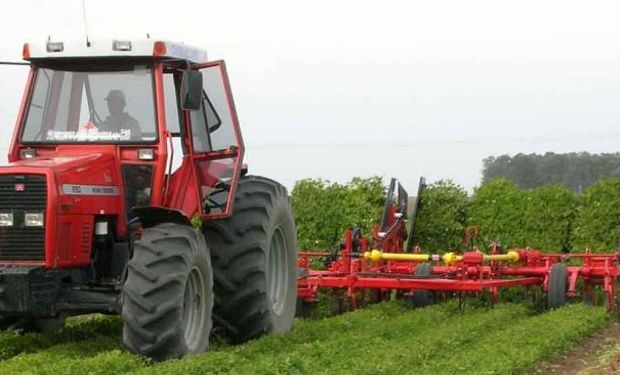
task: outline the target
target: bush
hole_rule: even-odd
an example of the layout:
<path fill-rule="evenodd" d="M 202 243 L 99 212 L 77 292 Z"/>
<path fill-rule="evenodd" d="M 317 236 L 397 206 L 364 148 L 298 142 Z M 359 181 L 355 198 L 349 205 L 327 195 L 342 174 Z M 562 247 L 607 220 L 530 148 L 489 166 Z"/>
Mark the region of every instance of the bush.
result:
<path fill-rule="evenodd" d="M 470 207 L 469 224 L 479 227 L 481 244 L 488 245 L 495 240 L 507 248 L 524 246 L 527 238 L 526 232 L 523 227 L 524 221 L 523 213 L 526 209 L 522 191 L 514 184 L 506 179 L 500 178 L 489 182 L 476 189 Z M 484 250 L 483 246 L 479 247 Z"/>
<path fill-rule="evenodd" d="M 346 228 L 352 226 L 360 226 L 364 233 L 368 234 L 374 225 L 379 223 L 385 198 L 385 191 L 380 177 L 372 177 L 370 178 L 355 178 L 349 183 L 344 185 L 320 179 L 306 179 L 297 182 L 291 193 L 292 205 L 295 212 L 299 249 L 326 249 L 337 245 L 341 239 Z"/>
<path fill-rule="evenodd" d="M 575 211 L 575 196 L 563 185 L 550 185 L 523 192 L 524 197 L 523 214 L 523 229 L 524 241 L 520 246 L 527 246 L 549 252 L 568 252 L 570 248 L 570 233 Z"/>
<path fill-rule="evenodd" d="M 413 240 L 415 245 L 420 245 L 425 252 L 440 252 L 462 248 L 463 236 L 467 225 L 477 226 L 480 231 L 479 248 L 484 251 L 493 241 L 497 241 L 507 249 L 530 247 L 549 252 L 571 251 L 582 252 L 588 247 L 597 252 L 609 252 L 617 247 L 620 218 L 620 180 L 603 180 L 592 186 L 580 195 L 575 195 L 562 185 L 551 185 L 529 190 L 521 190 L 510 181 L 501 178 L 482 184 L 470 199 L 463 188 L 450 181 L 440 181 L 431 185 L 424 191 Z M 329 249 L 338 244 L 346 227 L 358 225 L 368 236 L 373 226 L 379 222 L 386 193 L 380 178 L 373 177 L 368 179 L 356 178 L 344 185 L 322 180 L 302 180 L 297 183 L 292 192 L 292 199 L 301 249 Z"/>
<path fill-rule="evenodd" d="M 530 247 L 545 251 L 553 252 L 566 251 L 570 250 L 570 234 L 575 208 L 575 197 L 567 188 L 561 185 L 550 185 L 530 190 L 521 190 L 513 183 L 505 179 L 497 179 L 483 185 L 477 189 L 473 198 L 470 212 L 469 223 L 478 226 L 483 243 L 487 245 L 496 240 L 506 248 L 523 247 Z"/>
<path fill-rule="evenodd" d="M 462 247 L 464 231 L 466 227 L 468 199 L 467 194 L 463 188 L 450 181 L 442 180 L 427 187 L 422 194 L 420 207 L 416 223 L 416 229 L 413 240 L 415 245 L 421 246 L 424 252 L 443 252 Z"/>
<path fill-rule="evenodd" d="M 573 249 L 578 252 L 582 252 L 587 247 L 591 248 L 593 252 L 608 252 L 617 248 L 618 244 L 618 227 L 620 223 L 620 180 L 616 179 L 606 179 L 596 183 L 586 190 L 580 197 L 572 235 Z"/>

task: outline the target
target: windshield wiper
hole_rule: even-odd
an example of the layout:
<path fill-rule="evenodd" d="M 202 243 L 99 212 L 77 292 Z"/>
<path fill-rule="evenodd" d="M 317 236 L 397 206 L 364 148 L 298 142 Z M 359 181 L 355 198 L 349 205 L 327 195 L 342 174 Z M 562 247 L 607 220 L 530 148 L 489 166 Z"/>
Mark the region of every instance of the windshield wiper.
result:
<path fill-rule="evenodd" d="M 89 80 L 86 76 L 85 83 L 85 90 L 87 98 L 87 100 L 89 108 L 89 121 L 93 123 L 98 127 L 102 122 L 97 112 L 95 107 Z"/>

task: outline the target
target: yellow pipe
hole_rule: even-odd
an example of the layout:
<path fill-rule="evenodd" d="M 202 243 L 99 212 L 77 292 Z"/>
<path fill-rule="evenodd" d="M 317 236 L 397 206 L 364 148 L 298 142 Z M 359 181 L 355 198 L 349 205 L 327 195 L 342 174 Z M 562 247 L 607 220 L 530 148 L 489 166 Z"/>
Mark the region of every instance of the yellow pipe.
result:
<path fill-rule="evenodd" d="M 376 249 L 369 252 L 364 252 L 364 258 L 369 259 L 373 261 L 386 260 L 409 261 L 419 261 L 424 262 L 430 260 L 430 255 L 426 254 L 406 253 L 384 253 Z"/>
<path fill-rule="evenodd" d="M 446 265 L 451 265 L 463 260 L 463 256 L 455 254 L 454 252 L 449 252 L 444 254 L 440 257 L 427 254 L 411 253 L 385 253 L 376 249 L 364 253 L 364 258 L 374 261 L 384 260 L 405 261 L 427 262 L 432 259 L 441 258 Z M 519 261 L 519 254 L 515 251 L 509 251 L 507 254 L 483 255 L 483 260 L 487 262 L 493 261 L 500 262 L 506 262 L 513 263 Z"/>
<path fill-rule="evenodd" d="M 507 254 L 485 255 L 484 256 L 484 261 L 490 262 L 491 261 L 507 262 L 512 263 L 519 261 L 519 256 L 518 252 L 514 251 L 508 251 L 508 253 Z"/>

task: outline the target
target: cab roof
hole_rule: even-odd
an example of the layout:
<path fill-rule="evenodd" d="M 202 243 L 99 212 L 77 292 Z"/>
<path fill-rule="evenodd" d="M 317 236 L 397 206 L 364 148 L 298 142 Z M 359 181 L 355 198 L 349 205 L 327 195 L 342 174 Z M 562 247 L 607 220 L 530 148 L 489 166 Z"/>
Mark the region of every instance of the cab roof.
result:
<path fill-rule="evenodd" d="M 186 45 L 182 43 L 147 39 L 110 39 L 92 40 L 88 43 L 83 39 L 63 41 L 50 40 L 42 42 L 33 42 L 25 43 L 23 49 L 23 58 L 28 61 L 84 58 L 120 58 L 124 57 L 131 58 L 163 58 L 187 60 L 193 63 L 200 63 L 208 61 L 206 51 Z"/>

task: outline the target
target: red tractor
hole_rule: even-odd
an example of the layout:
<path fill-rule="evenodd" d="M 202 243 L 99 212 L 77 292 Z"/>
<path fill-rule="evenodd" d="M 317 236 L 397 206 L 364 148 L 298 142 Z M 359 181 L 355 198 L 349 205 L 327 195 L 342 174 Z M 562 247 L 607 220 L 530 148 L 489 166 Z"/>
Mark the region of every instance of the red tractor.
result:
<path fill-rule="evenodd" d="M 243 163 L 244 147 L 224 61 L 207 61 L 205 52 L 180 44 L 146 39 L 141 41 L 115 40 L 80 43 L 50 41 L 24 44 L 23 57 L 31 66 L 8 157 L 10 164 L 0 168 L 0 329 L 44 329 L 62 324 L 67 316 L 90 313 L 121 314 L 123 322 L 123 343 L 130 351 L 160 360 L 206 351 L 212 327 L 233 342 L 242 342 L 267 333 L 289 331 L 294 319 L 296 295 L 296 233 L 287 191 L 281 184 L 266 178 L 248 175 Z"/>

